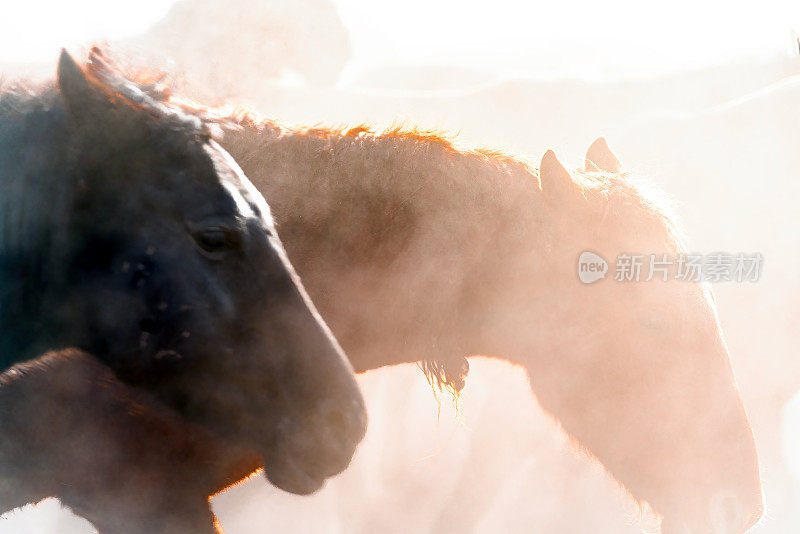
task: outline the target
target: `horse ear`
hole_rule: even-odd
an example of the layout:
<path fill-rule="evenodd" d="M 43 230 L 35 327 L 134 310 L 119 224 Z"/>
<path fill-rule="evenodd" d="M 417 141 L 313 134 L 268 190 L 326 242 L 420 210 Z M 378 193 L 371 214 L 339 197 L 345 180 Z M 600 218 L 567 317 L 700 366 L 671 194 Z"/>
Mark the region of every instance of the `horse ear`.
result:
<path fill-rule="evenodd" d="M 558 198 L 569 193 L 575 189 L 575 185 L 570 174 L 559 161 L 552 150 L 548 150 L 544 155 L 541 161 L 540 168 L 540 178 L 542 193 L 548 198 Z"/>
<path fill-rule="evenodd" d="M 585 161 L 585 168 L 587 171 L 600 170 L 613 173 L 620 173 L 622 170 L 622 164 L 615 154 L 611 151 L 604 137 L 599 137 L 592 143 L 587 151 Z"/>
<path fill-rule="evenodd" d="M 107 105 L 105 99 L 90 83 L 83 71 L 66 50 L 62 48 L 57 69 L 57 82 L 68 112 L 75 118 L 82 121 L 88 120 Z"/>

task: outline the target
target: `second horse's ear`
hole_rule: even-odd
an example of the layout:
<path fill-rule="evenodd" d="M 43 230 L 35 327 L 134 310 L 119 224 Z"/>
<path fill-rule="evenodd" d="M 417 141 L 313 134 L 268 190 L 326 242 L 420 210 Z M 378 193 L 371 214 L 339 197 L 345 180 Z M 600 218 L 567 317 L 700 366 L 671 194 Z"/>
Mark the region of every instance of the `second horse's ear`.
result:
<path fill-rule="evenodd" d="M 552 150 L 548 150 L 544 155 L 541 161 L 540 168 L 540 179 L 541 189 L 544 197 L 555 203 L 569 197 L 573 192 L 577 190 L 570 174 L 562 164 L 558 160 Z"/>
<path fill-rule="evenodd" d="M 620 161 L 608 146 L 605 138 L 599 137 L 592 143 L 587 151 L 585 161 L 585 168 L 587 171 L 600 170 L 613 173 L 620 173 L 623 167 Z"/>
<path fill-rule="evenodd" d="M 104 94 L 89 81 L 84 72 L 66 50 L 62 49 L 57 68 L 57 82 L 67 110 L 74 119 L 86 123 L 91 123 L 92 117 L 108 108 L 108 101 Z"/>

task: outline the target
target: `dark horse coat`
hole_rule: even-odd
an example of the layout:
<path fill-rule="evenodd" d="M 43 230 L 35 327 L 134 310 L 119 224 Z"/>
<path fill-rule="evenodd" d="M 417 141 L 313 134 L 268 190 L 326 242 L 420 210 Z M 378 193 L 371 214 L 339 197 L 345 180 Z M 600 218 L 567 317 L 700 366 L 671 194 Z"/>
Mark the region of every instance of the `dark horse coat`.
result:
<path fill-rule="evenodd" d="M 211 137 L 208 123 L 192 110 L 157 100 L 116 72 L 95 49 L 84 72 L 65 52 L 61 55 L 57 86 L 32 92 L 24 88 L 7 89 L 0 97 L 0 369 L 37 358 L 50 349 L 82 348 L 108 367 L 116 378 L 135 386 L 178 415 L 254 451 L 273 483 L 289 491 L 306 494 L 346 467 L 365 430 L 365 410 L 349 364 L 302 288 L 276 235 L 268 205 L 231 158 Z M 46 387 L 25 389 L 13 377 L 33 373 L 31 368 L 15 368 L 4 396 L 4 422 L 12 427 L 27 420 L 25 403 L 47 394 Z M 15 462 L 0 458 L 0 484 L 15 483 Z M 51 438 L 42 426 L 39 433 L 27 433 L 36 448 Z M 36 411 L 37 416 L 54 418 L 63 405 L 55 403 L 51 413 Z M 2 440 L 20 434 L 0 428 Z M 197 503 L 208 512 L 205 497 Z"/>

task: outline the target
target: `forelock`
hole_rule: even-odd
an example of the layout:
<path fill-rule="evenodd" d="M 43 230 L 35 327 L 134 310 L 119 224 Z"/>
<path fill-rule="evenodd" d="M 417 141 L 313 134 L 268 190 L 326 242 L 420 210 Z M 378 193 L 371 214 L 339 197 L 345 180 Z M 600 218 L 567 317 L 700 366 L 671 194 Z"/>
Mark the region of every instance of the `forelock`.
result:
<path fill-rule="evenodd" d="M 172 96 L 167 78 L 164 74 L 144 71 L 123 70 L 116 62 L 112 62 L 100 48 L 95 46 L 91 50 L 84 66 L 84 70 L 89 81 L 106 95 L 108 100 L 121 107 L 126 108 L 149 120 L 152 124 L 172 130 L 180 131 L 193 136 L 210 137 L 219 137 L 217 125 L 222 119 L 210 112 L 207 108 L 189 100 L 183 100 Z"/>
<path fill-rule="evenodd" d="M 679 250 L 683 249 L 684 233 L 677 212 L 675 200 L 651 182 L 637 178 L 626 173 L 617 174 L 599 171 L 573 173 L 573 178 L 588 201 L 602 203 L 605 211 L 620 216 L 630 224 L 634 220 L 655 229 L 663 234 L 666 243 Z"/>

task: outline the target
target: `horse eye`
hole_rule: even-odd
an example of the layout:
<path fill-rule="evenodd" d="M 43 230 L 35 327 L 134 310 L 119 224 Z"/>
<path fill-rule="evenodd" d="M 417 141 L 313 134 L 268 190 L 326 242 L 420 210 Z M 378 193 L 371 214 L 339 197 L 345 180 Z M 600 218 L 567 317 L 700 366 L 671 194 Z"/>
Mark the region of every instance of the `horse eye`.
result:
<path fill-rule="evenodd" d="M 239 243 L 238 235 L 233 229 L 222 227 L 209 227 L 198 231 L 193 234 L 194 239 L 201 248 L 208 252 L 222 252 L 236 248 Z"/>

